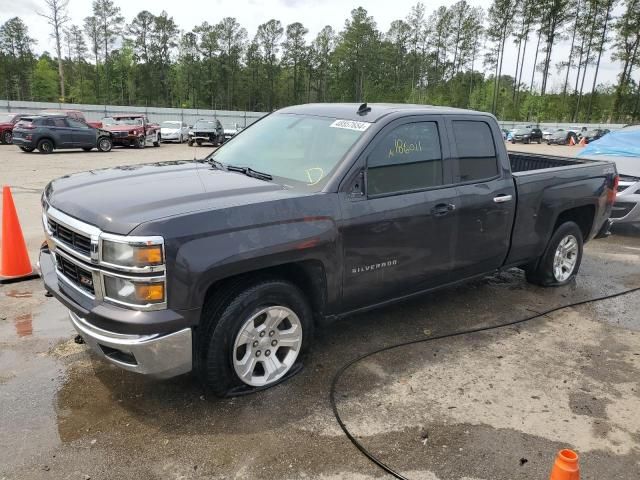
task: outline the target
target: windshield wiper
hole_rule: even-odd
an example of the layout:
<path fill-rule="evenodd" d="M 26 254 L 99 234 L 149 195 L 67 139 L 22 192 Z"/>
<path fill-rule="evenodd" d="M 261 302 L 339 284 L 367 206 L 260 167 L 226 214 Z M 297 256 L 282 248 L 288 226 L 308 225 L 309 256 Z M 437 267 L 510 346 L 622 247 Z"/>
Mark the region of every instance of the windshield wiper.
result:
<path fill-rule="evenodd" d="M 211 157 L 206 157 L 205 160 L 210 164 L 217 169 L 221 170 L 225 170 L 225 166 L 220 162 Z"/>
<path fill-rule="evenodd" d="M 262 172 L 257 171 L 252 169 L 248 167 L 243 167 L 231 165 L 225 165 L 226 169 L 229 171 L 239 172 L 251 177 L 263 180 L 269 180 L 267 181 L 273 180 L 273 177 L 269 174 Z"/>

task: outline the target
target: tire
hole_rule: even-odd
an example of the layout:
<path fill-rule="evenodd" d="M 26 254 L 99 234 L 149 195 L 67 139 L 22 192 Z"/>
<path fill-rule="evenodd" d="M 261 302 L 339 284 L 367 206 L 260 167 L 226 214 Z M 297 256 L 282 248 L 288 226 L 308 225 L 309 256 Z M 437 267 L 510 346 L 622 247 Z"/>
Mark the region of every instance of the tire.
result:
<path fill-rule="evenodd" d="M 157 134 L 156 139 L 153 143 L 153 146 L 156 147 L 160 147 L 161 138 L 159 134 L 158 136 Z"/>
<path fill-rule="evenodd" d="M 294 285 L 284 280 L 266 278 L 244 288 L 237 283 L 206 301 L 202 316 L 202 335 L 196 339 L 195 369 L 204 386 L 218 396 L 224 396 L 239 389 L 249 391 L 271 387 L 286 379 L 309 348 L 313 337 L 312 311 L 302 292 Z M 279 341 L 292 341 L 294 346 L 278 346 Z M 243 370 L 242 361 L 251 362 L 250 367 Z M 269 321 L 273 322 L 271 326 L 266 325 Z M 245 371 L 244 378 L 239 372 Z M 269 312 L 275 316 L 269 317 Z"/>
<path fill-rule="evenodd" d="M 188 140 L 187 144 L 188 144 L 189 147 L 192 147 L 193 146 L 193 142 L 192 140 Z"/>
<path fill-rule="evenodd" d="M 54 146 L 53 142 L 49 139 L 43 139 L 38 142 L 37 147 L 39 153 L 44 154 L 49 154 L 53 152 Z"/>
<path fill-rule="evenodd" d="M 146 144 L 146 140 L 144 137 L 140 137 L 137 139 L 135 144 L 136 148 L 141 148 L 139 149 L 145 148 Z"/>
<path fill-rule="evenodd" d="M 525 268 L 526 277 L 529 282 L 546 287 L 566 285 L 572 281 L 578 273 L 583 253 L 583 234 L 576 222 L 569 221 L 562 224 L 555 230 L 543 254 L 537 261 Z M 573 248 L 567 249 L 572 246 L 571 242 L 574 242 Z"/>
<path fill-rule="evenodd" d="M 34 151 L 35 149 L 35 147 L 31 147 L 19 146 L 20 150 L 22 150 L 24 152 L 30 153 Z"/>
<path fill-rule="evenodd" d="M 196 142 L 198 146 L 202 146 L 202 140 L 196 140 Z"/>
<path fill-rule="evenodd" d="M 110 138 L 106 137 L 102 137 L 98 139 L 97 145 L 98 151 L 103 152 L 103 153 L 110 152 L 113 146 L 113 142 Z"/>
<path fill-rule="evenodd" d="M 540 138 L 537 139 L 537 144 L 541 144 L 542 143 L 542 139 Z"/>
<path fill-rule="evenodd" d="M 547 145 L 551 145 L 551 142 L 549 141 L 547 141 Z"/>
<path fill-rule="evenodd" d="M 515 140 L 511 140 L 511 143 L 515 145 L 516 143 L 516 141 Z"/>
<path fill-rule="evenodd" d="M 4 144 L 12 144 L 12 140 L 13 136 L 11 131 L 5 131 L 2 135 L 1 142 Z"/>

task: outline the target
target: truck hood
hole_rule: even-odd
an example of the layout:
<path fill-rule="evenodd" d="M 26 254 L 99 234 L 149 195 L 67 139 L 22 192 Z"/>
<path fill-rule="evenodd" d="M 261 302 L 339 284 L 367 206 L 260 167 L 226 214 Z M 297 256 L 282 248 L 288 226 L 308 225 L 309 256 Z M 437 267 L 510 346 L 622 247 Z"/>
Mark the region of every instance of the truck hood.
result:
<path fill-rule="evenodd" d="M 94 225 L 106 232 L 125 235 L 142 223 L 178 215 L 209 209 L 226 208 L 293 195 L 291 191 L 279 184 L 260 180 L 237 173 L 215 169 L 206 162 L 198 161 L 176 161 L 150 164 L 135 165 L 88 171 L 64 176 L 49 183 L 45 190 L 45 197 L 51 206 L 86 223 Z"/>
<path fill-rule="evenodd" d="M 118 131 L 127 131 L 137 129 L 142 129 L 142 125 L 103 125 L 103 129 L 113 132 Z"/>

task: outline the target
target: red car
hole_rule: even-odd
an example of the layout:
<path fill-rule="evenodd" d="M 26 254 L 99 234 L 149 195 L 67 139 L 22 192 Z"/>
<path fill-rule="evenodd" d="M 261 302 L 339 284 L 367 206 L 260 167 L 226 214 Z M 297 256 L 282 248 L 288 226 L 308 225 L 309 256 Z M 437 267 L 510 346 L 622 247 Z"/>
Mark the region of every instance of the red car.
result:
<path fill-rule="evenodd" d="M 65 115 L 70 118 L 83 122 L 94 128 L 102 128 L 103 124 L 99 121 L 87 121 L 84 115 L 81 111 L 77 110 L 46 110 L 41 114 L 46 114 Z"/>
<path fill-rule="evenodd" d="M 11 144 L 13 140 L 13 129 L 15 125 L 21 118 L 30 116 L 32 114 L 26 113 L 0 113 L 0 143 L 5 144 Z"/>
<path fill-rule="evenodd" d="M 149 122 L 148 118 L 143 114 L 119 114 L 103 118 L 103 129 L 111 132 L 114 146 L 133 146 L 139 148 L 143 148 L 149 144 L 159 148 L 161 139 L 161 132 L 160 125 Z"/>

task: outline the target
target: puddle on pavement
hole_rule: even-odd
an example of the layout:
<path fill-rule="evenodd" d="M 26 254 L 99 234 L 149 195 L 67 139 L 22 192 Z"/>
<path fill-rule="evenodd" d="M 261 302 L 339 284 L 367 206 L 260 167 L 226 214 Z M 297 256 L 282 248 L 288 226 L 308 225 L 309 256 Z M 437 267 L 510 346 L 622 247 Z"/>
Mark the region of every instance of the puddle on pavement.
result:
<path fill-rule="evenodd" d="M 0 479 L 5 468 L 10 468 L 28 460 L 32 455 L 45 452 L 59 444 L 54 404 L 56 396 L 65 379 L 63 365 L 48 353 L 58 342 L 73 338 L 73 329 L 70 324 L 64 307 L 51 299 L 32 306 L 20 305 L 18 311 L 4 311 L 0 323 L 0 414 L 0 423 L 3 433 L 0 437 Z M 21 291 L 16 291 L 14 296 L 10 290 L 5 296 L 16 298 L 26 298 Z M 29 312 L 21 313 L 27 308 Z"/>

